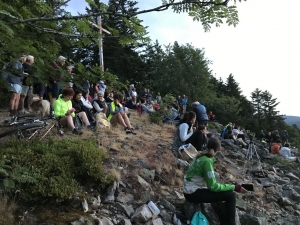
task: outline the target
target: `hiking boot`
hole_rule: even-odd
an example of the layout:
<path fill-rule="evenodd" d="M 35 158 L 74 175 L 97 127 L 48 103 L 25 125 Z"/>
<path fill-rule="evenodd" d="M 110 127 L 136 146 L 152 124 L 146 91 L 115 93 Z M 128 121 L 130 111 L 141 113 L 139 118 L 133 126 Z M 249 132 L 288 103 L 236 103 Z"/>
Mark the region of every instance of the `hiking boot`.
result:
<path fill-rule="evenodd" d="M 77 135 L 81 135 L 84 133 L 76 128 L 75 127 L 72 131 L 73 134 Z"/>

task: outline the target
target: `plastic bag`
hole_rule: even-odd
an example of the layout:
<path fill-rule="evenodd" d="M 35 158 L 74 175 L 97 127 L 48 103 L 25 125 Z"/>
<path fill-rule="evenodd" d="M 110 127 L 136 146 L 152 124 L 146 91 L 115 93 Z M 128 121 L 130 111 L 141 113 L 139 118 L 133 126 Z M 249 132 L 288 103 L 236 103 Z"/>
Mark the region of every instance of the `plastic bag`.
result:
<path fill-rule="evenodd" d="M 191 221 L 191 225 L 209 225 L 209 223 L 205 216 L 199 211 L 197 211 L 193 216 L 192 220 Z"/>

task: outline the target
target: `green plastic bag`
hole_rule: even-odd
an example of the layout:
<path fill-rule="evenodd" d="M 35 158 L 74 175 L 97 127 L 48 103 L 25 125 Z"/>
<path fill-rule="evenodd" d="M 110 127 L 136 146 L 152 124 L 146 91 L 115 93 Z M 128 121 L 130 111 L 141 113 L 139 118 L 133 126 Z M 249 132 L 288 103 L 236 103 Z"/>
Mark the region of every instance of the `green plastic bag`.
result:
<path fill-rule="evenodd" d="M 209 225 L 209 223 L 205 216 L 199 211 L 195 212 L 191 221 L 191 225 Z"/>

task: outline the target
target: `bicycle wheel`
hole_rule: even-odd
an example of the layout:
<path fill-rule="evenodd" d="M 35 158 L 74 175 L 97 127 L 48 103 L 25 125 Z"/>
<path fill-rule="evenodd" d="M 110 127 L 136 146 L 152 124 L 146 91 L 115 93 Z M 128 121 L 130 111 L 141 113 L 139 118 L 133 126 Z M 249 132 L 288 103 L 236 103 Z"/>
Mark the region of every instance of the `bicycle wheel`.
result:
<path fill-rule="evenodd" d="M 11 129 L 7 131 L 0 134 L 0 138 L 6 137 L 7 136 L 14 135 L 21 139 L 24 138 L 29 138 L 33 136 L 37 131 L 45 126 L 44 124 L 29 124 L 27 125 L 22 126 L 12 129 Z"/>

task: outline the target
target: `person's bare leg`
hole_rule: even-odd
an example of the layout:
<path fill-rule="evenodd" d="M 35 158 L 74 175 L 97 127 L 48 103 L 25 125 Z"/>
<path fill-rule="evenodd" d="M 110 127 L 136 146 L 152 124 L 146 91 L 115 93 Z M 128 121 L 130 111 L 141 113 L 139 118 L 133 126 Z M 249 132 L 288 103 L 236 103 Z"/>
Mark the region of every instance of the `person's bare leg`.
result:
<path fill-rule="evenodd" d="M 121 124 L 125 129 L 127 127 L 126 123 L 125 123 L 123 118 L 121 114 L 122 113 L 117 113 L 118 123 Z"/>
<path fill-rule="evenodd" d="M 124 121 L 124 122 L 129 129 L 131 129 L 132 128 L 128 117 L 126 113 L 124 113 L 123 115 L 122 113 L 122 118 Z"/>
<path fill-rule="evenodd" d="M 67 125 L 68 127 L 69 128 L 73 130 L 75 127 L 73 121 L 73 119 L 71 115 L 67 115 L 69 116 L 66 116 L 60 119 L 60 124 L 63 125 Z"/>
<path fill-rule="evenodd" d="M 18 109 L 20 98 L 20 94 L 15 93 L 16 97 L 15 96 L 14 108 L 15 110 L 19 110 Z"/>
<path fill-rule="evenodd" d="M 90 124 L 90 123 L 87 117 L 85 112 L 82 112 L 78 113 L 79 116 L 82 120 L 85 126 L 89 126 Z"/>
<path fill-rule="evenodd" d="M 19 104 L 19 108 L 20 110 L 24 110 L 24 101 L 26 96 L 21 95 L 20 97 Z"/>

